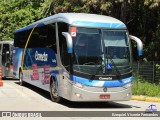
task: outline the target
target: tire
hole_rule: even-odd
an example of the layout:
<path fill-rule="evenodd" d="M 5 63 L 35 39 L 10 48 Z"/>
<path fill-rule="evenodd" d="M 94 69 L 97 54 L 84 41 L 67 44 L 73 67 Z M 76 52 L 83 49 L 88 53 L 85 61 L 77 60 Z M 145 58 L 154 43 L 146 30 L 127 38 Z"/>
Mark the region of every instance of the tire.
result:
<path fill-rule="evenodd" d="M 53 77 L 51 77 L 50 86 L 50 92 L 51 100 L 54 102 L 60 103 L 62 100 L 62 98 L 58 95 L 58 91 L 56 81 Z"/>
<path fill-rule="evenodd" d="M 25 82 L 24 84 L 23 78 L 23 74 L 21 70 L 20 69 L 19 76 L 19 85 L 24 86 Z"/>

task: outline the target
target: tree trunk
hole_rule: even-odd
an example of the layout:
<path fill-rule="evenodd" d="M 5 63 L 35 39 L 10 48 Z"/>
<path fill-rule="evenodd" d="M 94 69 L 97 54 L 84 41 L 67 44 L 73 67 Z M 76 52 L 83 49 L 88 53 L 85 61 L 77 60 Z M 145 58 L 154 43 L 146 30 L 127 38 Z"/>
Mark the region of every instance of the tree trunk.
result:
<path fill-rule="evenodd" d="M 126 22 L 126 21 L 127 13 L 126 15 L 127 10 L 128 0 L 124 0 L 121 5 L 121 19 L 125 24 Z"/>

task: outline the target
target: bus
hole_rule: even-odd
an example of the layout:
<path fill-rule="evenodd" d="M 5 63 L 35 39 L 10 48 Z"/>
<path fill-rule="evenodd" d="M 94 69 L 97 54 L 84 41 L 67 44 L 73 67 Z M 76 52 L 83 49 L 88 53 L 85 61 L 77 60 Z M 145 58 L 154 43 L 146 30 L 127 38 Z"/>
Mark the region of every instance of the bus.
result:
<path fill-rule="evenodd" d="M 12 56 L 13 42 L 14 41 L 0 41 L 0 67 L 2 67 L 2 77 L 4 78 L 8 78 L 6 77 L 11 78 L 15 77 L 14 76 L 13 73 L 13 69 Z"/>
<path fill-rule="evenodd" d="M 133 79 L 132 72 L 132 60 L 131 39 L 136 41 L 139 55 L 142 55 L 142 44 L 141 40 L 134 36 L 129 35 L 126 25 L 122 22 L 112 17 L 100 15 L 93 14 L 79 13 L 59 13 L 54 15 L 37 21 L 25 27 L 19 29 L 15 31 L 14 46 L 15 48 L 13 52 L 14 74 L 19 80 L 21 86 L 22 84 L 28 83 L 45 90 L 50 92 L 51 100 L 55 102 L 59 102 L 64 99 L 72 101 L 77 101 L 81 102 L 84 101 L 88 102 L 97 101 L 121 101 L 130 100 L 132 93 L 131 88 Z"/>

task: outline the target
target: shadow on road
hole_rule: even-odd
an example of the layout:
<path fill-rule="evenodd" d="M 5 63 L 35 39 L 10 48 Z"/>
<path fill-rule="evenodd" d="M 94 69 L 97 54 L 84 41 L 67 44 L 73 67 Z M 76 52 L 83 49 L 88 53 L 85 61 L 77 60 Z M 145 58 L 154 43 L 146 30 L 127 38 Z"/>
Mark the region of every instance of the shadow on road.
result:
<path fill-rule="evenodd" d="M 63 105 L 69 108 L 80 108 L 78 109 L 83 108 L 83 109 L 86 108 L 86 109 L 90 108 L 94 109 L 95 107 L 95 109 L 99 108 L 104 109 L 115 109 L 116 107 L 116 109 L 120 108 L 118 109 L 127 108 L 132 108 L 132 106 L 125 104 L 118 103 L 114 102 L 73 102 L 63 99 L 64 100 L 60 103 L 56 103 L 59 104 Z M 36 87 L 27 83 L 26 82 L 25 87 L 26 87 L 31 90 L 37 93 L 45 98 L 49 100 L 51 100 L 49 92 L 46 91 Z M 19 82 L 15 82 L 15 84 L 19 84 Z"/>
<path fill-rule="evenodd" d="M 18 79 L 12 78 L 2 78 L 3 81 L 18 81 Z"/>
<path fill-rule="evenodd" d="M 86 108 L 86 109 L 90 108 L 94 109 L 95 107 L 95 109 L 99 108 L 104 109 L 116 109 L 114 108 L 118 109 L 119 107 L 119 109 L 126 108 L 132 108 L 130 105 L 122 104 L 114 102 L 73 102 L 65 100 L 60 104 L 62 104 L 70 108 L 84 108 L 82 109 Z"/>
<path fill-rule="evenodd" d="M 23 86 L 35 92 L 36 93 L 37 93 L 45 98 L 49 100 L 51 100 L 50 97 L 50 96 L 49 92 L 48 92 L 44 90 L 39 88 L 27 83 L 26 82 Z M 19 85 L 19 81 L 15 81 L 14 83 L 18 85 Z"/>

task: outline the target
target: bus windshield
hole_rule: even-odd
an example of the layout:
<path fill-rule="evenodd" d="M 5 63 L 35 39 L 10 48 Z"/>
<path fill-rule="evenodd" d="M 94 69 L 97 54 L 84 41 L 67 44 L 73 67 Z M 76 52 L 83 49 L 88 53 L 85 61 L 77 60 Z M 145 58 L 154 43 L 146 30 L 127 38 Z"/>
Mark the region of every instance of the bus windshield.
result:
<path fill-rule="evenodd" d="M 73 64 L 73 70 L 76 71 L 87 74 L 94 75 L 118 75 L 130 72 L 131 70 L 131 64 L 129 43 L 128 38 L 127 31 L 125 30 L 106 30 L 90 28 L 84 28 L 78 27 L 76 32 L 76 36 L 73 37 Z"/>

